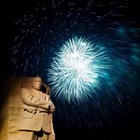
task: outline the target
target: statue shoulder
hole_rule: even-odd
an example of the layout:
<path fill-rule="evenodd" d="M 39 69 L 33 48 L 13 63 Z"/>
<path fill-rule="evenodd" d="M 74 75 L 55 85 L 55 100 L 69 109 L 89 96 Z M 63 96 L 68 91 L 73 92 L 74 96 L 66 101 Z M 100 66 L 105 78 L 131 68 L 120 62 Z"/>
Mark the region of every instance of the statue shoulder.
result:
<path fill-rule="evenodd" d="M 30 90 L 26 88 L 22 88 L 21 91 L 21 96 L 19 97 L 24 98 L 28 98 L 32 95 L 31 94 Z"/>
<path fill-rule="evenodd" d="M 21 91 L 23 93 L 30 93 L 29 89 L 26 88 L 22 88 Z"/>

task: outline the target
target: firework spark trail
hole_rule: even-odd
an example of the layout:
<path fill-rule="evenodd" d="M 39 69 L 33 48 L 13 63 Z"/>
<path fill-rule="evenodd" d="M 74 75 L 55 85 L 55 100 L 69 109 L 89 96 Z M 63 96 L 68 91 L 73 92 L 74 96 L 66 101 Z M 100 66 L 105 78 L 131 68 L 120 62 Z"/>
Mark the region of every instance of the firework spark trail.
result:
<path fill-rule="evenodd" d="M 61 114 L 62 116 L 66 116 L 68 125 L 72 124 L 76 122 L 81 125 L 87 114 L 91 111 L 94 118 L 100 118 L 96 120 L 92 119 L 88 120 L 90 126 L 95 125 L 98 127 L 102 126 L 100 116 L 103 116 L 110 123 L 109 117 L 110 111 L 123 112 L 123 107 L 131 108 L 130 97 L 124 93 L 134 91 L 137 82 L 135 82 L 137 75 L 135 69 L 140 67 L 140 58 L 139 40 L 140 36 L 138 32 L 140 31 L 136 24 L 125 17 L 125 13 L 128 9 L 127 2 L 123 0 L 123 6 L 118 2 L 113 1 L 105 2 L 100 2 L 96 0 L 91 0 L 80 2 L 80 3 L 75 0 L 61 0 L 59 1 L 54 0 L 50 1 L 38 2 L 35 7 L 27 14 L 23 15 L 23 17 L 15 22 L 16 29 L 15 33 L 15 37 L 13 40 L 14 44 L 11 50 L 12 55 L 11 62 L 13 68 L 11 73 L 23 75 L 31 75 L 40 74 L 53 88 L 52 96 L 55 102 L 59 102 L 57 115 Z M 70 118 L 71 115 L 78 116 L 79 112 L 83 115 L 75 121 Z M 65 107 L 70 104 L 64 101 L 72 101 L 69 112 Z M 49 80 L 47 79 L 46 72 L 49 68 Z M 80 111 L 70 111 L 78 107 Z M 72 50 L 74 51 L 73 55 L 69 56 Z M 73 86 L 71 83 L 77 83 Z M 121 91 L 120 92 L 120 88 L 125 90 Z M 81 45 L 79 41 L 83 41 Z M 77 36 L 77 41 L 74 37 Z M 79 52 L 82 56 L 79 57 Z M 78 46 L 74 44 L 79 43 Z M 73 63 L 77 61 L 77 64 Z M 67 69 L 69 68 L 71 72 Z M 52 57 L 53 63 L 51 60 Z"/>

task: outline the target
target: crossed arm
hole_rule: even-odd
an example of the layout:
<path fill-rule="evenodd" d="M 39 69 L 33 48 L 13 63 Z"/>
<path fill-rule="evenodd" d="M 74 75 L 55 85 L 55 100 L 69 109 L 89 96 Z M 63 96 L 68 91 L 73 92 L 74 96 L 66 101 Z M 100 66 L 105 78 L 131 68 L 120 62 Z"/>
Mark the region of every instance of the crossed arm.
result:
<path fill-rule="evenodd" d="M 21 94 L 21 96 L 20 96 L 23 103 L 30 106 L 40 108 L 47 110 L 48 109 L 50 105 L 50 101 L 44 100 L 40 100 L 31 94 L 30 91 L 24 88 L 23 87 Z"/>

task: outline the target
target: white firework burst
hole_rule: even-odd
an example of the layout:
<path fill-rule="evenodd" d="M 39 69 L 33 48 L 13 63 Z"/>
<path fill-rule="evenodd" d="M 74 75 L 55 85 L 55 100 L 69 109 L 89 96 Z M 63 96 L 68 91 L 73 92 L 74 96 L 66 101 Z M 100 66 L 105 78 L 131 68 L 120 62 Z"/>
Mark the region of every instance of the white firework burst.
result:
<path fill-rule="evenodd" d="M 100 79 L 98 78 L 101 78 L 105 70 L 109 69 L 110 68 L 109 63 L 109 59 L 107 56 L 107 52 L 104 47 L 95 44 L 82 37 L 78 38 L 79 37 L 75 37 L 71 39 L 70 39 L 64 43 L 58 52 L 59 53 L 55 53 L 55 55 L 51 64 L 51 66 L 48 72 L 48 80 L 50 84 L 52 87 L 52 91 L 55 97 L 59 98 L 68 99 L 68 101 L 75 99 L 85 98 L 89 95 L 95 93 L 95 89 L 100 88 Z"/>

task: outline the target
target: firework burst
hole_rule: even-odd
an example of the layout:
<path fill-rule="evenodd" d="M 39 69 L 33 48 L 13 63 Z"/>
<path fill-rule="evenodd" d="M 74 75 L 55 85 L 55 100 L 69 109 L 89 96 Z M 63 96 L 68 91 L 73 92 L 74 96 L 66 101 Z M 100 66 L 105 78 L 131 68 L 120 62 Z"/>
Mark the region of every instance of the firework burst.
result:
<path fill-rule="evenodd" d="M 58 53 L 55 53 L 56 57 L 53 57 L 53 61 L 51 64 L 51 68 L 49 69 L 48 76 L 48 80 L 50 84 L 52 87 L 52 91 L 54 95 L 58 98 L 64 99 L 64 98 L 70 101 L 74 98 L 78 99 L 85 98 L 87 97 L 85 96 L 90 96 L 91 92 L 95 93 L 95 89 L 100 87 L 100 78 L 103 77 L 103 72 L 104 74 L 106 70 L 112 68 L 109 64 L 110 62 L 108 57 L 109 55 L 106 50 L 102 47 L 94 44 L 94 43 L 88 41 L 87 39 L 74 37 L 76 38 L 74 38 L 70 39 L 63 44 Z"/>

